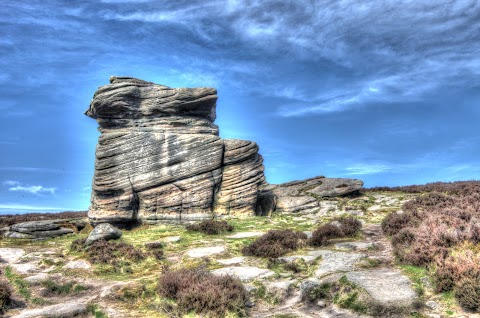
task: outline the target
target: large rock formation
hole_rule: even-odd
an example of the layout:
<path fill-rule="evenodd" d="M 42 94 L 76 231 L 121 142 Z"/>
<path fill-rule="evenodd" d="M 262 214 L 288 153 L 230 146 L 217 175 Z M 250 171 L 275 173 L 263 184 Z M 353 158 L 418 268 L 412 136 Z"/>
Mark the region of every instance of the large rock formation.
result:
<path fill-rule="evenodd" d="M 127 222 L 137 220 L 148 222 L 188 221 L 209 218 L 215 215 L 266 215 L 274 210 L 277 202 L 281 206 L 283 201 L 281 192 L 275 187 L 268 188 L 264 175 L 263 159 L 255 142 L 240 140 L 225 140 L 220 138 L 218 126 L 214 125 L 217 94 L 214 88 L 173 88 L 128 77 L 110 77 L 111 84 L 99 88 L 95 94 L 86 115 L 97 120 L 101 134 L 96 151 L 95 171 L 89 216 L 94 223 L 111 222 Z M 348 192 L 336 191 L 319 193 L 328 195 Z"/>

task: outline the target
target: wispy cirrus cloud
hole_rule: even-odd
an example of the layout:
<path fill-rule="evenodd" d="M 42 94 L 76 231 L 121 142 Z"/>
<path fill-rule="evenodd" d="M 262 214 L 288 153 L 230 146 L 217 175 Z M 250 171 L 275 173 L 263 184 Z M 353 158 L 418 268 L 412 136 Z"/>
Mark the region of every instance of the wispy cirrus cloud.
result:
<path fill-rule="evenodd" d="M 321 82 L 316 85 L 307 85 L 314 96 L 292 96 L 278 106 L 277 115 L 283 117 L 294 117 L 342 111 L 379 102 L 387 104 L 423 100 L 441 88 L 480 87 L 480 33 L 476 31 L 479 25 L 480 2 L 474 1 L 438 1 L 433 3 L 404 0 L 395 2 L 387 1 L 364 1 L 360 6 L 355 0 L 339 1 L 327 1 L 317 4 L 307 0 L 293 1 L 253 1 L 211 1 L 170 4 L 159 9 L 146 5 L 144 10 L 141 5 L 134 13 L 118 8 L 103 11 L 103 18 L 108 20 L 133 21 L 160 25 L 168 23 L 183 27 L 205 41 L 219 45 L 226 42 L 224 34 L 220 30 L 228 30 L 239 43 L 266 57 L 280 54 L 304 62 L 315 62 L 338 67 L 346 75 L 337 75 L 339 87 L 331 87 Z M 283 84 L 286 91 L 296 85 L 285 80 Z M 277 96 L 278 91 L 264 89 L 265 94 Z M 268 88 L 267 80 L 257 89 Z M 331 68 L 327 67 L 322 72 L 331 72 Z M 256 76 L 268 76 L 262 72 Z"/>
<path fill-rule="evenodd" d="M 394 170 L 392 169 L 394 168 L 386 164 L 354 164 L 356 165 L 352 165 L 345 168 L 347 176 L 348 175 L 368 175 L 381 173 Z"/>
<path fill-rule="evenodd" d="M 39 206 L 33 205 L 29 205 L 14 203 L 0 203 L 0 209 L 6 209 L 8 213 L 8 210 L 29 210 L 36 211 L 34 210 L 43 211 L 62 211 L 73 210 L 68 208 L 62 207 Z"/>
<path fill-rule="evenodd" d="M 55 193 L 57 189 L 53 187 L 45 187 L 41 185 L 23 185 L 20 182 L 12 180 L 7 180 L 2 183 L 6 186 L 8 186 L 8 191 L 17 192 L 23 192 L 32 194 L 36 195 L 45 194 L 55 194 Z"/>

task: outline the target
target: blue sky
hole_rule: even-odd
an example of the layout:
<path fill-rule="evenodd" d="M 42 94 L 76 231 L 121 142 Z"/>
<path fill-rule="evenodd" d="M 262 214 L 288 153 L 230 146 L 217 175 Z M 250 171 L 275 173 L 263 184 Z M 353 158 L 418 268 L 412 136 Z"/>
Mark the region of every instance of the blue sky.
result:
<path fill-rule="evenodd" d="M 480 1 L 353 1 L 309 1 L 305 0 L 283 1 L 217 1 L 79 0 L 75 1 L 5 0 L 0 8 L 0 212 L 29 211 L 80 210 L 88 208 L 97 132 L 95 121 L 83 115 L 97 87 L 107 84 L 109 75 L 132 76 L 174 87 L 212 86 L 218 88 L 217 121 L 222 137 L 256 140 L 265 159 L 267 180 L 276 183 L 319 175 L 361 178 L 367 186 L 417 184 L 426 182 L 480 179 L 480 31 Z"/>

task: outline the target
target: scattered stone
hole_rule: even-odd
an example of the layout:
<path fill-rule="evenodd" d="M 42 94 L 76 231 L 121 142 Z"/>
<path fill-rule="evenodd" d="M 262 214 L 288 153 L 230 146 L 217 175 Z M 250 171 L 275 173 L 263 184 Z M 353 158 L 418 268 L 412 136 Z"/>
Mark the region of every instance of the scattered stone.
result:
<path fill-rule="evenodd" d="M 324 300 L 321 300 L 317 301 L 317 306 L 321 308 L 324 308 L 328 305 L 327 304 Z"/>
<path fill-rule="evenodd" d="M 0 248 L 0 259 L 8 263 L 14 263 L 23 256 L 25 255 L 25 251 L 23 249 L 17 248 Z"/>
<path fill-rule="evenodd" d="M 35 237 L 35 236 L 27 234 L 11 231 L 7 231 L 4 233 L 4 237 L 6 238 L 21 239 L 34 239 Z"/>
<path fill-rule="evenodd" d="M 10 230 L 22 233 L 26 233 L 29 234 L 33 232 L 42 231 L 47 231 L 56 230 L 60 228 L 60 226 L 54 222 L 56 221 L 54 220 L 48 220 L 44 221 L 34 221 L 26 222 L 15 224 L 10 226 Z"/>
<path fill-rule="evenodd" d="M 230 265 L 237 264 L 241 263 L 245 261 L 246 257 L 233 257 L 235 258 L 225 259 L 218 259 L 217 262 L 218 262 L 225 265 Z"/>
<path fill-rule="evenodd" d="M 304 231 L 305 235 L 306 234 L 308 239 L 310 239 L 312 236 L 313 232 L 311 231 Z"/>
<path fill-rule="evenodd" d="M 87 311 L 86 305 L 84 304 L 73 301 L 73 302 L 64 303 L 48 306 L 42 308 L 36 309 L 26 310 L 15 316 L 12 318 L 27 318 L 50 317 L 58 317 L 67 318 L 74 317 L 78 315 L 85 314 Z"/>
<path fill-rule="evenodd" d="M 315 301 L 318 297 L 318 292 L 317 292 L 321 285 L 320 280 L 314 278 L 312 279 L 303 280 L 300 284 L 299 289 L 300 287 L 300 295 L 302 300 L 311 301 Z"/>
<path fill-rule="evenodd" d="M 355 253 L 335 252 L 324 250 L 318 250 L 316 251 L 309 252 L 310 255 L 322 257 L 321 263 L 315 273 L 315 277 L 321 277 L 331 273 L 351 271 L 356 269 L 355 264 L 359 262 L 361 258 L 365 257 L 365 254 Z"/>
<path fill-rule="evenodd" d="M 415 291 L 410 287 L 411 283 L 407 277 L 395 270 L 383 268 L 379 269 L 351 272 L 346 274 L 347 279 L 362 288 L 366 290 L 369 295 L 377 302 L 384 305 L 403 306 L 411 306 L 413 302 L 417 297 Z"/>
<path fill-rule="evenodd" d="M 94 242 L 101 239 L 108 240 L 117 239 L 121 237 L 123 232 L 119 229 L 107 223 L 104 223 L 97 225 L 89 235 L 85 243 L 85 247 L 90 245 Z"/>
<path fill-rule="evenodd" d="M 49 276 L 47 273 L 41 273 L 31 276 L 25 278 L 24 280 L 33 285 L 38 284 L 39 284 L 43 281 L 47 280 Z"/>
<path fill-rule="evenodd" d="M 246 281 L 257 278 L 264 278 L 276 274 L 272 271 L 267 269 L 256 268 L 258 267 L 245 266 L 241 267 L 239 266 L 237 267 L 228 267 L 217 269 L 212 271 L 213 274 L 218 275 L 230 275 L 234 276 L 238 278 L 242 281 Z"/>
<path fill-rule="evenodd" d="M 434 310 L 440 308 L 440 304 L 437 302 L 430 300 L 425 303 L 425 306 L 429 308 Z"/>
<path fill-rule="evenodd" d="M 374 247 L 373 243 L 369 242 L 341 242 L 343 243 L 339 243 L 335 244 L 335 248 L 341 250 L 364 251 L 368 250 Z"/>
<path fill-rule="evenodd" d="M 256 237 L 260 236 L 264 234 L 264 232 L 239 232 L 232 235 L 227 236 L 226 238 L 233 239 L 240 239 L 245 238 Z"/>
<path fill-rule="evenodd" d="M 311 262 L 315 260 L 318 256 L 306 255 L 290 255 L 292 256 L 287 256 L 281 257 L 278 259 L 287 262 L 292 262 L 297 260 L 298 259 L 302 259 L 306 262 Z"/>
<path fill-rule="evenodd" d="M 280 281 L 267 282 L 263 285 L 265 285 L 265 291 L 269 294 L 271 299 L 275 299 L 275 303 L 280 303 L 288 297 L 290 293 L 292 285 L 295 282 L 292 280 L 282 280 Z"/>
<path fill-rule="evenodd" d="M 83 269 L 87 270 L 91 268 L 91 265 L 87 262 L 84 260 L 75 260 L 77 261 L 72 261 L 68 263 L 64 266 L 64 268 L 69 269 Z"/>
<path fill-rule="evenodd" d="M 190 257 L 195 258 L 199 258 L 222 253 L 225 252 L 225 246 L 214 246 L 212 247 L 198 248 L 187 251 L 187 255 Z"/>
<path fill-rule="evenodd" d="M 177 242 L 181 240 L 181 237 L 179 236 L 168 236 L 170 237 L 165 237 L 161 240 L 165 242 L 172 243 Z"/>
<path fill-rule="evenodd" d="M 22 264 L 12 264 L 10 265 L 17 273 L 22 274 L 28 274 L 35 273 L 39 271 L 39 269 L 37 265 L 32 263 L 24 263 Z"/>

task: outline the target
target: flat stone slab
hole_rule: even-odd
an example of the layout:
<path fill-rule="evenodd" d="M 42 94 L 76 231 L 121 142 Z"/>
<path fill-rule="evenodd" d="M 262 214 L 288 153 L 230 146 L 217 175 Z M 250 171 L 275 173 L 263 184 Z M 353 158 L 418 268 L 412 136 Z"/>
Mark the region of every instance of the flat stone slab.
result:
<path fill-rule="evenodd" d="M 225 265 L 230 265 L 237 264 L 241 263 L 245 261 L 246 257 L 233 257 L 235 258 L 223 259 L 218 259 L 217 262 L 218 262 Z"/>
<path fill-rule="evenodd" d="M 319 250 L 317 251 L 313 251 L 308 253 L 314 256 L 322 256 L 322 260 L 318 268 L 315 273 L 315 276 L 320 277 L 333 273 L 338 272 L 345 272 L 355 270 L 356 268 L 355 264 L 359 262 L 361 258 L 365 257 L 365 254 L 355 253 L 336 252 L 325 250 Z"/>
<path fill-rule="evenodd" d="M 264 232 L 240 232 L 235 234 L 227 236 L 227 238 L 234 239 L 248 238 L 252 237 L 256 237 L 260 236 L 264 234 Z"/>
<path fill-rule="evenodd" d="M 35 275 L 24 278 L 24 280 L 31 284 L 38 284 L 43 281 L 47 280 L 49 277 L 49 275 L 45 273 L 41 273 L 36 275 Z"/>
<path fill-rule="evenodd" d="M 64 268 L 69 269 L 83 269 L 87 270 L 91 268 L 91 265 L 87 262 L 83 260 L 75 260 L 77 261 L 72 261 L 68 263 L 64 266 Z"/>
<path fill-rule="evenodd" d="M 346 274 L 348 280 L 362 288 L 365 289 L 374 300 L 382 304 L 400 306 L 410 306 L 417 297 L 417 294 L 412 290 L 410 281 L 407 277 L 396 270 L 388 269 L 376 269 L 374 270 L 369 270 L 353 272 L 350 272 Z"/>
<path fill-rule="evenodd" d="M 172 243 L 177 242 L 181 240 L 181 237 L 179 236 L 168 236 L 170 237 L 165 237 L 161 240 L 165 242 Z"/>
<path fill-rule="evenodd" d="M 195 258 L 199 258 L 212 255 L 219 254 L 225 252 L 225 246 L 214 246 L 212 247 L 198 248 L 187 251 L 187 255 L 190 257 Z"/>
<path fill-rule="evenodd" d="M 373 243 L 369 242 L 341 242 L 343 243 L 339 243 L 335 244 L 335 248 L 341 250 L 352 250 L 365 251 L 371 248 L 373 248 Z"/>
<path fill-rule="evenodd" d="M 70 302 L 68 303 L 63 303 L 44 307 L 38 309 L 26 310 L 15 316 L 12 318 L 27 318 L 50 317 L 74 317 L 78 315 L 86 313 L 87 309 L 85 304 L 74 302 Z"/>
<path fill-rule="evenodd" d="M 20 258 L 25 255 L 25 251 L 23 249 L 17 248 L 0 248 L 0 259 L 8 263 L 14 263 Z"/>
<path fill-rule="evenodd" d="M 40 270 L 39 269 L 36 264 L 30 263 L 24 263 L 22 264 L 12 264 L 11 266 L 17 273 L 22 274 L 29 274 L 36 273 Z"/>
<path fill-rule="evenodd" d="M 257 278 L 263 278 L 268 277 L 275 274 L 271 270 L 248 266 L 236 266 L 232 267 L 227 267 L 214 270 L 211 272 L 215 275 L 230 275 L 238 278 L 242 281 L 246 281 L 251 280 Z"/>
<path fill-rule="evenodd" d="M 316 259 L 319 256 L 305 255 L 290 255 L 292 256 L 287 256 L 281 257 L 278 259 L 287 262 L 292 262 L 298 259 L 304 259 L 305 262 L 310 262 Z"/>

